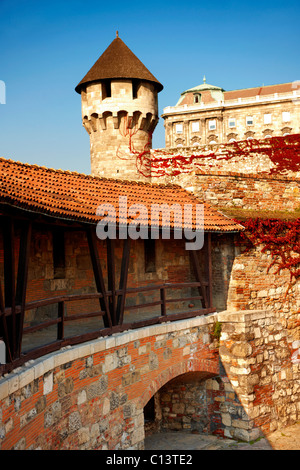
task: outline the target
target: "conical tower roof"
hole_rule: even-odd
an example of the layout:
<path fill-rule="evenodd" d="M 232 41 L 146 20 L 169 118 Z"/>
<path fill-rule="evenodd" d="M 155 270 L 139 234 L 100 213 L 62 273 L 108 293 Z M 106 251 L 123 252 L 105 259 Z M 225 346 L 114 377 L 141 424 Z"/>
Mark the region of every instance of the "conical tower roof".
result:
<path fill-rule="evenodd" d="M 158 91 L 161 91 L 163 88 L 162 84 L 158 81 L 144 65 L 117 35 L 117 36 L 91 68 L 75 89 L 79 93 L 81 93 L 81 87 L 88 83 L 106 79 L 114 79 L 118 78 L 129 79 L 139 79 L 151 82 L 155 85 Z"/>

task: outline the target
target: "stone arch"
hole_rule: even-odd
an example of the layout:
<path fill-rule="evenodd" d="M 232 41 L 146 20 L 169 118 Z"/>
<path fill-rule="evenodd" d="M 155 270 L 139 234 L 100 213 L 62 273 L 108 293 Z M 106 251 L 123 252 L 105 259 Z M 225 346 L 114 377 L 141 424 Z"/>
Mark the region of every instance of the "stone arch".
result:
<path fill-rule="evenodd" d="M 255 134 L 255 132 L 251 131 L 249 131 L 244 134 L 246 139 L 253 139 Z"/>
<path fill-rule="evenodd" d="M 236 133 L 229 133 L 227 136 L 227 141 L 229 142 L 233 142 L 237 140 L 238 134 Z"/>
<path fill-rule="evenodd" d="M 266 138 L 271 138 L 274 131 L 272 129 L 268 128 L 264 130 L 263 131 L 263 137 Z"/>
<path fill-rule="evenodd" d="M 107 129 L 108 125 L 108 120 L 109 122 L 110 118 L 112 123 L 112 112 L 110 111 L 104 111 L 101 117 L 101 125 L 103 129 Z"/>
<path fill-rule="evenodd" d="M 144 434 L 146 437 L 148 433 L 159 432 L 170 430 L 180 430 L 189 432 L 196 431 L 212 433 L 215 429 L 214 421 L 216 421 L 215 407 L 211 405 L 215 399 L 215 387 L 210 383 L 212 379 L 221 381 L 218 375 L 218 371 L 211 371 L 206 361 L 187 361 L 187 362 L 175 365 L 164 371 L 155 379 L 141 397 L 138 406 L 144 417 Z M 220 427 L 218 424 L 218 433 Z"/>
<path fill-rule="evenodd" d="M 177 138 L 175 141 L 176 148 L 177 147 L 183 147 L 185 143 L 185 140 L 180 138 Z"/>
<path fill-rule="evenodd" d="M 218 136 L 214 134 L 210 134 L 212 135 L 209 135 L 208 140 L 208 144 L 216 144 L 218 141 Z"/>
<path fill-rule="evenodd" d="M 288 135 L 291 133 L 292 129 L 291 127 L 285 127 L 281 129 L 281 130 L 283 136 Z"/>
<path fill-rule="evenodd" d="M 88 133 L 89 134 L 91 134 L 92 130 L 90 120 L 89 122 L 88 116 L 84 116 L 82 119 L 82 122 L 84 127 Z"/>
<path fill-rule="evenodd" d="M 128 112 L 125 110 L 119 110 L 117 114 L 118 118 L 118 128 L 123 130 L 123 133 L 128 127 Z"/>
<path fill-rule="evenodd" d="M 194 360 L 187 360 L 187 361 L 175 364 L 164 370 L 159 374 L 156 377 L 146 389 L 142 395 L 139 398 L 137 405 L 139 408 L 143 408 L 148 402 L 152 396 L 168 382 L 181 375 L 192 372 L 204 373 L 208 373 L 212 375 L 218 375 L 219 371 L 211 365 L 210 361 L 198 359 L 197 360 L 193 359 Z"/>
<path fill-rule="evenodd" d="M 93 131 L 96 132 L 98 129 L 99 121 L 99 117 L 97 113 L 92 113 L 91 116 L 91 126 Z"/>

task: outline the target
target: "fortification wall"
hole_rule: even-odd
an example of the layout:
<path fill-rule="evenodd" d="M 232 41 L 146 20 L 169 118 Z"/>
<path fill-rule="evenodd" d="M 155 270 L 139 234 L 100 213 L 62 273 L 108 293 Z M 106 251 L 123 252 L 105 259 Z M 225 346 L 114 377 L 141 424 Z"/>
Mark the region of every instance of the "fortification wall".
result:
<path fill-rule="evenodd" d="M 0 380 L 0 449 L 41 449 L 45 450 L 66 449 L 96 449 L 100 450 L 143 449 L 145 432 L 144 419 L 144 407 L 153 396 L 158 396 L 162 407 L 162 428 L 203 431 L 246 441 L 256 439 L 261 435 L 294 423 L 300 418 L 300 341 L 292 341 L 283 327 L 277 320 L 273 312 L 259 311 L 242 311 L 234 313 L 228 311 L 203 317 L 152 326 L 99 339 L 81 345 L 64 348 L 60 351 L 29 362 Z M 221 335 L 214 336 L 216 321 L 221 324 Z"/>

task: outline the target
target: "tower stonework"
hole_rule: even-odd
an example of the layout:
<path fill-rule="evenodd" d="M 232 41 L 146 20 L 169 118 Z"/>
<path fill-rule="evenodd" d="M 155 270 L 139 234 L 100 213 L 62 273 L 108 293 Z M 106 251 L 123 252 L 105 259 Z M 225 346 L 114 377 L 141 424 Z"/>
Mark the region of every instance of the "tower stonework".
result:
<path fill-rule="evenodd" d="M 152 145 L 152 134 L 158 121 L 158 93 L 163 87 L 117 35 L 114 40 L 97 61 L 75 89 L 81 95 L 82 107 L 82 122 L 90 137 L 91 174 L 95 176 L 144 181 L 149 179 L 151 175 L 150 152 Z"/>

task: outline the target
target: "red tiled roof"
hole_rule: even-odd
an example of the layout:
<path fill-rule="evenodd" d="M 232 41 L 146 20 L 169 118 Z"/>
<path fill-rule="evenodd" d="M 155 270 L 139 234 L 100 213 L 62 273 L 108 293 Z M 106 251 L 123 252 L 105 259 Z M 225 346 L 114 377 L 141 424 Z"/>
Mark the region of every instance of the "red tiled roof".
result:
<path fill-rule="evenodd" d="M 249 98 L 257 96 L 263 96 L 272 95 L 278 92 L 278 94 L 292 92 L 297 89 L 295 82 L 257 87 L 242 89 L 228 91 L 224 91 L 224 101 L 235 100 L 239 98 Z M 194 104 L 194 91 L 187 91 L 184 97 L 180 102 L 180 105 L 187 104 Z M 201 101 L 205 104 L 207 104 L 215 101 L 211 95 L 210 90 L 205 90 L 201 92 Z"/>
<path fill-rule="evenodd" d="M 151 203 L 166 204 L 170 206 L 175 203 L 180 205 L 182 209 L 185 204 L 192 204 L 195 211 L 196 204 L 202 204 L 195 196 L 178 185 L 153 184 L 96 177 L 79 173 L 52 169 L 35 165 L 31 165 L 0 158 L 0 205 L 7 204 L 13 207 L 46 215 L 59 219 L 82 222 L 93 224 L 97 223 L 101 218 L 95 213 L 100 204 L 110 204 L 116 208 L 117 223 L 119 212 L 119 196 L 127 196 L 127 209 L 134 204 L 142 204 L 147 208 L 148 216 L 144 221 L 145 225 L 151 225 Z M 209 231 L 219 231 L 223 232 L 240 231 L 242 227 L 204 202 L 204 230 Z M 131 222 L 135 217 L 128 217 L 127 222 Z M 195 220 L 193 220 L 193 229 L 195 226 Z M 171 217 L 171 227 L 173 226 Z"/>
<path fill-rule="evenodd" d="M 293 83 L 286 83 L 282 84 L 272 85 L 243 89 L 228 91 L 224 92 L 224 97 L 225 101 L 240 98 L 246 98 L 253 97 L 258 95 L 263 96 L 272 94 L 277 93 L 284 93 L 291 92 L 295 90 Z"/>

